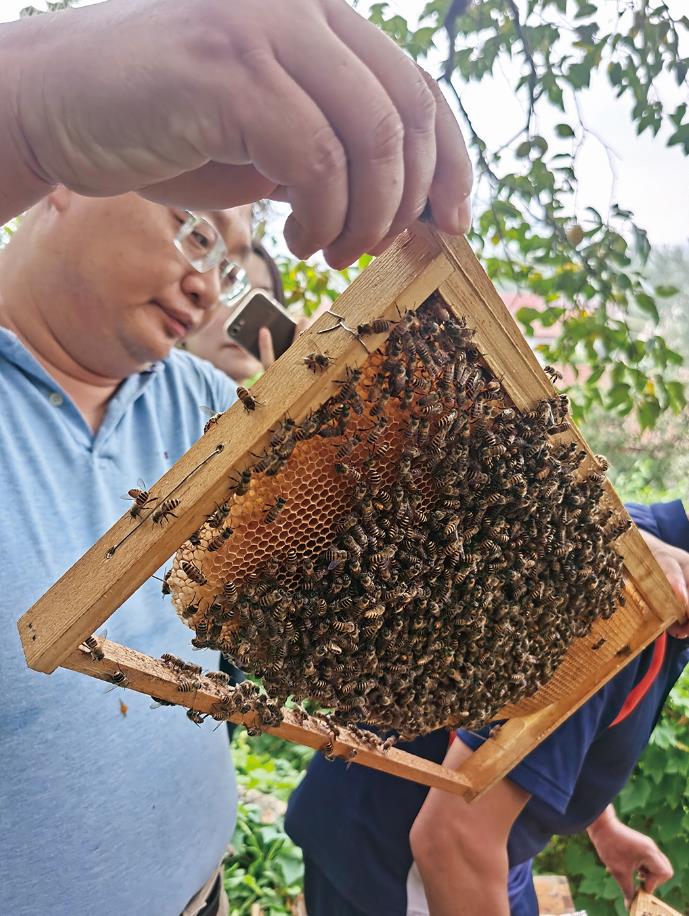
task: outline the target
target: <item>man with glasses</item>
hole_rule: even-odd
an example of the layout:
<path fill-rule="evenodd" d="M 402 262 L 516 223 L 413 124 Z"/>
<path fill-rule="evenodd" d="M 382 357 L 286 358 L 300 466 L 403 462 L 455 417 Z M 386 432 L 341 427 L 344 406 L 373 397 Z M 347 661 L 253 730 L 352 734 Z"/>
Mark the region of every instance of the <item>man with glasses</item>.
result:
<path fill-rule="evenodd" d="M 225 729 L 195 728 L 179 708 L 150 710 L 150 699 L 133 692 L 105 691 L 87 677 L 60 669 L 49 677 L 26 668 L 15 620 L 124 512 L 121 496 L 141 478 L 150 486 L 199 438 L 205 421 L 201 404 L 222 412 L 235 398 L 234 384 L 209 364 L 173 347 L 220 309 L 226 310 L 246 286 L 242 263 L 251 251 L 250 210 L 204 213 L 162 207 L 133 194 L 90 200 L 59 187 L 26 214 L 9 244 L 0 254 L 0 469 L 2 563 L 0 567 L 0 688 L 4 697 L 0 729 L 3 764 L 0 779 L 0 914 L 176 916 L 181 913 L 228 913 L 219 868 L 233 830 L 236 793 Z M 190 632 L 161 600 L 159 584 L 150 579 L 108 622 L 108 637 L 153 655 L 189 653 Z M 217 668 L 217 653 L 197 660 L 207 668 Z"/>
<path fill-rule="evenodd" d="M 378 254 L 430 204 L 435 223 L 450 234 L 468 229 L 471 168 L 457 124 L 437 86 L 388 38 L 356 13 L 345 0 L 115 0 L 0 26 L 0 224 L 31 208 L 0 262 L 0 469 L 2 563 L 0 567 L 0 683 L 5 704 L 0 726 L 3 763 L 0 790 L 0 914 L 63 916 L 160 916 L 219 911 L 220 890 L 215 872 L 232 830 L 235 793 L 223 730 L 193 729 L 178 709 L 150 711 L 141 697 L 103 696 L 90 680 L 60 669 L 49 678 L 26 669 L 14 621 L 122 512 L 119 497 L 140 478 L 153 483 L 201 432 L 200 404 L 224 410 L 235 394 L 231 382 L 184 352 L 170 352 L 232 289 L 225 259 L 242 264 L 241 248 L 214 255 L 212 268 L 200 273 L 173 244 L 190 215 L 145 201 L 190 208 L 227 237 L 220 219 L 207 217 L 204 208 L 236 207 L 268 196 L 290 202 L 285 240 L 299 258 L 323 249 L 330 265 L 344 267 L 365 251 Z M 185 652 L 189 635 L 148 583 L 112 618 L 110 636 L 144 651 Z"/>

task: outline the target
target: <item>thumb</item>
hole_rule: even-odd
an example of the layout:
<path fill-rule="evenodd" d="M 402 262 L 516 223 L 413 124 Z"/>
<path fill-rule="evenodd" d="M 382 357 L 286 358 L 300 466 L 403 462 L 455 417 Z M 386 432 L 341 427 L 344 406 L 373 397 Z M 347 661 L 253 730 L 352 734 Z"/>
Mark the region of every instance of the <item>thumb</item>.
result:
<path fill-rule="evenodd" d="M 643 862 L 639 870 L 644 890 L 651 893 L 658 887 L 673 877 L 674 871 L 670 860 L 659 849 L 655 849 L 652 853 L 645 857 Z"/>

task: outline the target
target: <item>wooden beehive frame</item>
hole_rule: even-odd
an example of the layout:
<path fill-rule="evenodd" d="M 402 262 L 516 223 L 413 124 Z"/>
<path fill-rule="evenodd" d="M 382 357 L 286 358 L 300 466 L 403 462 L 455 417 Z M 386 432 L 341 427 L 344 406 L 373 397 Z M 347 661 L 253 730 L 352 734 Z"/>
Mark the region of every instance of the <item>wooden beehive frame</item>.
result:
<path fill-rule="evenodd" d="M 637 893 L 631 905 L 630 912 L 630 916 L 681 916 L 681 914 L 667 904 L 652 895 L 640 890 Z"/>
<path fill-rule="evenodd" d="M 49 674 L 60 665 L 107 681 L 118 669 L 127 677 L 129 688 L 205 712 L 219 699 L 218 689 L 210 681 L 194 694 L 179 693 L 173 672 L 161 662 L 106 641 L 104 659 L 96 662 L 81 646 L 139 586 L 157 570 L 226 497 L 229 472 L 251 465 L 251 454 L 266 448 L 271 429 L 287 414 L 297 421 L 337 391 L 343 368 L 360 365 L 369 357 L 359 341 L 344 329 L 327 335 L 327 350 L 333 365 L 318 378 L 304 368 L 303 357 L 324 345 L 317 332 L 332 325 L 332 316 L 325 314 L 308 330 L 251 390 L 262 405 L 252 414 L 236 404 L 151 488 L 159 501 L 173 495 L 180 503 L 167 525 L 155 525 L 148 517 L 136 526 L 126 514 L 17 622 L 28 666 Z M 527 700 L 500 713 L 508 721 L 455 772 L 394 748 L 384 752 L 365 746 L 344 728 L 331 750 L 342 757 L 356 749 L 356 762 L 472 798 L 484 793 L 629 661 L 682 614 L 666 579 L 634 526 L 617 541 L 625 566 L 627 604 L 608 621 L 598 621 L 589 637 L 575 640 L 552 681 Z M 407 310 L 417 308 L 432 292 L 438 292 L 456 315 L 467 319 L 486 364 L 501 382 L 517 408 L 529 411 L 543 397 L 552 397 L 555 390 L 465 240 L 449 238 L 422 224 L 415 231 L 405 233 L 354 282 L 338 301 L 338 310 L 350 327 L 384 316 L 393 320 Z M 313 719 L 301 724 L 288 710 L 282 725 L 268 732 L 319 749 L 329 740 L 326 729 Z M 587 446 L 577 429 L 573 426 L 559 438 Z M 371 351 L 385 341 L 386 333 L 365 339 Z M 607 484 L 606 498 L 622 512 L 615 490 Z M 605 634 L 605 649 L 594 653 L 590 646 Z M 590 453 L 581 470 L 599 469 Z M 252 714 L 232 718 L 251 725 Z"/>

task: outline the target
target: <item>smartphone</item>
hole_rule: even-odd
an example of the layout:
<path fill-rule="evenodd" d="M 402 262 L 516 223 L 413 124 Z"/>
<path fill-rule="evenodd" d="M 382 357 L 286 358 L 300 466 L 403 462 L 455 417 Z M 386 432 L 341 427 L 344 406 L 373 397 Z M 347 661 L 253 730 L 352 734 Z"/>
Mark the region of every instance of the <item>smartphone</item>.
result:
<path fill-rule="evenodd" d="M 281 305 L 266 293 L 255 289 L 250 293 L 225 325 L 225 331 L 231 340 L 260 360 L 258 341 L 258 332 L 261 327 L 267 327 L 271 332 L 276 359 L 282 355 L 293 342 L 296 329 L 296 324 Z"/>

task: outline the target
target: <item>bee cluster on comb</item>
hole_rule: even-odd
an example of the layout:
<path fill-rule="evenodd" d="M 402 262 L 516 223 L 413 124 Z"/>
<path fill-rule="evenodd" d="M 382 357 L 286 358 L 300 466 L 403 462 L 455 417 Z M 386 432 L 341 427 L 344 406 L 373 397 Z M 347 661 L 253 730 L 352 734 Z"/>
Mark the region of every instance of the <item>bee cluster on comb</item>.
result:
<path fill-rule="evenodd" d="M 596 619 L 610 617 L 622 601 L 623 564 L 613 542 L 629 526 L 603 504 L 604 473 L 585 473 L 581 464 L 587 453 L 575 443 L 560 443 L 555 435 L 567 428 L 567 398 L 554 396 L 526 412 L 516 410 L 501 384 L 485 366 L 469 328 L 435 294 L 418 309 L 401 315 L 384 343 L 361 367 L 346 370 L 336 393 L 299 422 L 287 418 L 273 432 L 264 454 L 231 481 L 226 499 L 178 552 L 166 582 L 180 617 L 195 630 L 194 646 L 219 648 L 240 667 L 260 677 L 273 702 L 309 699 L 330 710 L 334 724 L 366 723 L 410 737 L 446 725 L 477 726 L 493 718 L 501 708 L 532 694 L 553 675 L 573 639 L 587 634 Z M 314 353 L 302 371 L 329 365 Z"/>

